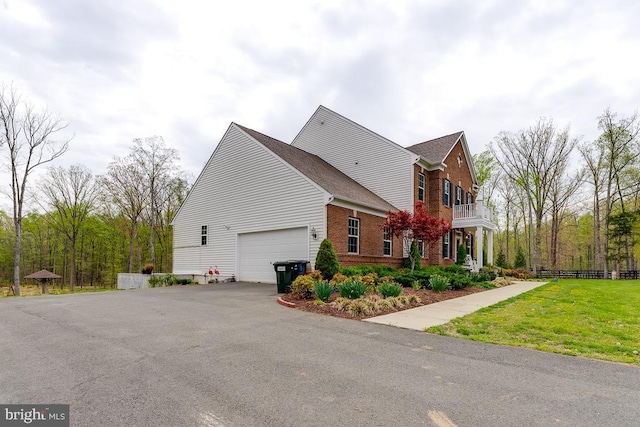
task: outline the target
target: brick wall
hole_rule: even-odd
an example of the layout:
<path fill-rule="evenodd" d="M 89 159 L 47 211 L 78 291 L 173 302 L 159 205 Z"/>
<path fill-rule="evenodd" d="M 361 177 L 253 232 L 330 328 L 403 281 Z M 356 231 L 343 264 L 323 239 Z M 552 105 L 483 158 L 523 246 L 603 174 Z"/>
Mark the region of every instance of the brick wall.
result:
<path fill-rule="evenodd" d="M 460 186 L 463 191 L 463 198 L 462 203 L 466 204 L 466 193 L 471 192 L 475 202 L 476 194 L 473 188 L 473 182 L 469 166 L 469 161 L 466 157 L 461 143 L 459 141 L 451 151 L 444 162 L 447 166 L 444 171 L 424 171 L 420 166 L 415 165 L 414 201 L 418 201 L 418 172 L 424 172 L 427 181 L 426 188 L 428 196 L 424 204 L 431 215 L 451 221 L 453 217 L 453 208 L 442 204 L 442 180 L 446 178 L 451 182 L 451 196 L 455 205 L 455 186 Z M 450 243 L 453 247 L 453 255 L 451 259 L 443 259 L 442 254 L 442 241 L 435 242 L 426 250 L 425 263 L 431 265 L 446 265 L 454 263 L 457 250 L 455 246 L 455 231 L 451 236 Z M 463 230 L 463 237 L 465 231 L 469 231 L 475 234 L 475 229 L 472 230 Z M 457 160 L 460 155 L 460 164 Z"/>
<path fill-rule="evenodd" d="M 402 262 L 402 241 L 398 238 L 392 239 L 392 256 L 383 256 L 383 230 L 384 218 L 354 210 L 332 205 L 327 205 L 327 237 L 332 243 L 341 265 L 376 264 L 383 264 L 393 266 L 399 266 Z M 350 217 L 360 219 L 360 231 L 359 254 L 348 254 L 348 221 Z"/>

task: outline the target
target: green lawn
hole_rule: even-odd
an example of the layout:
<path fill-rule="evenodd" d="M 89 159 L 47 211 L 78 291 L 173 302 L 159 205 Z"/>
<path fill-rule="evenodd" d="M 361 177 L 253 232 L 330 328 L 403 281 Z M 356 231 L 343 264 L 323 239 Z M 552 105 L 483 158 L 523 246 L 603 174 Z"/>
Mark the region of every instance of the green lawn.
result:
<path fill-rule="evenodd" d="M 550 283 L 531 291 L 440 326 L 428 328 L 427 332 L 498 344 L 518 346 L 565 354 L 640 365 L 640 280 L 573 280 L 567 279 Z"/>

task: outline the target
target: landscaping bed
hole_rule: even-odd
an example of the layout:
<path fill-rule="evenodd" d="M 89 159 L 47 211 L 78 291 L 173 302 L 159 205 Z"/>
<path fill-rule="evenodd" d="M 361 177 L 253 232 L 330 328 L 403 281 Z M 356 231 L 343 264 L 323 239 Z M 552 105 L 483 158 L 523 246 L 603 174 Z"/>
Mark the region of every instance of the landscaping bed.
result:
<path fill-rule="evenodd" d="M 360 320 L 368 318 L 426 305 L 488 290 L 487 288 L 478 286 L 470 286 L 465 288 L 456 290 L 448 289 L 440 293 L 429 289 L 424 289 L 415 290 L 409 287 L 403 289 L 403 295 L 409 297 L 413 295 L 419 298 L 419 302 L 409 302 L 402 307 L 395 308 L 391 307 L 379 307 L 376 312 L 367 312 L 355 313 L 351 311 L 340 308 L 336 301 L 340 296 L 338 292 L 334 292 L 326 303 L 320 305 L 313 299 L 306 299 L 297 294 L 290 293 L 280 297 L 283 301 L 294 303 L 296 308 L 305 311 L 322 314 L 330 315 L 336 317 Z M 383 299 L 379 294 L 379 299 Z"/>

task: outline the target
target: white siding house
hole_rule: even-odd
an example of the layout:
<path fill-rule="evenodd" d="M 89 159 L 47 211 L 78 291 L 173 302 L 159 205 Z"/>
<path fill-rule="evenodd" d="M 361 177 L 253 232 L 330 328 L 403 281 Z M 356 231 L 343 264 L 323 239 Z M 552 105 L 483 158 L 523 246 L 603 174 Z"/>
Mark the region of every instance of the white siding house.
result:
<path fill-rule="evenodd" d="M 238 280 L 275 283 L 276 277 L 272 262 L 292 259 L 307 260 L 313 263 L 321 241 L 326 236 L 327 223 L 326 205 L 333 204 L 370 212 L 383 217 L 393 206 L 318 157 L 292 146 L 236 124 L 231 124 L 174 219 L 174 251 L 173 270 L 175 274 L 205 274 L 211 266 L 217 266 L 222 278 L 235 276 Z"/>
<path fill-rule="evenodd" d="M 310 229 L 323 230 L 325 221 L 324 208 L 326 195 L 324 191 L 250 136 L 238 125 L 232 124 L 220 142 L 179 211 L 174 221 L 174 274 L 205 274 L 211 266 L 217 265 L 222 277 L 236 276 L 240 280 L 275 282 L 275 274 L 271 262 L 285 259 L 309 259 L 312 253 L 316 252 L 320 242 L 310 238 Z M 264 259 L 251 261 L 247 258 L 256 247 L 251 248 L 254 243 L 268 241 L 274 237 L 278 244 L 260 248 Z M 239 264 L 251 267 L 243 270 L 239 269 Z M 207 228 L 203 238 L 203 227 Z"/>
<path fill-rule="evenodd" d="M 420 156 L 342 116 L 321 105 L 293 141 L 291 145 L 318 156 L 399 209 L 413 211 L 413 164 L 420 160 Z"/>
<path fill-rule="evenodd" d="M 457 243 L 470 240 L 475 230 L 478 254 L 482 253 L 482 234 L 488 229 L 488 241 L 491 242 L 492 221 L 477 218 L 477 207 L 468 196 L 460 206 L 444 205 L 439 193 L 445 182 L 452 182 L 470 195 L 476 191 L 476 178 L 464 133 L 460 132 L 405 148 L 320 105 L 290 145 L 233 122 L 214 151 L 173 221 L 174 235 L 173 273 L 203 275 L 214 266 L 219 270 L 221 278 L 235 277 L 242 281 L 276 283 L 273 261 L 308 260 L 313 264 L 321 241 L 326 237 L 333 242 L 339 261 L 345 265 L 368 263 L 401 266 L 404 256 L 400 239 L 390 243 L 384 231 L 387 212 L 401 210 L 413 211 L 415 202 L 423 203 L 435 215 L 459 226 L 455 233 Z M 434 265 L 454 262 L 451 254 L 433 250 L 429 256 Z"/>

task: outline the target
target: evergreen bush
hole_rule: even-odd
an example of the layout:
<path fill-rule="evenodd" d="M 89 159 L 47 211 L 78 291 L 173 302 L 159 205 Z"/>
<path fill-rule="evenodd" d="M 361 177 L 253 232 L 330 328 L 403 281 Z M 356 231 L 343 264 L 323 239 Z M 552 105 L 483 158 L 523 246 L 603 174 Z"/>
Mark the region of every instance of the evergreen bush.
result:
<path fill-rule="evenodd" d="M 526 269 L 526 258 L 521 246 L 518 246 L 516 257 L 514 263 L 514 269 Z"/>
<path fill-rule="evenodd" d="M 324 239 L 321 243 L 316 256 L 315 264 L 315 268 L 320 271 L 324 280 L 331 280 L 335 274 L 339 271 L 340 268 L 336 254 L 330 239 Z"/>
<path fill-rule="evenodd" d="M 463 265 L 465 261 L 467 254 L 467 252 L 465 246 L 461 244 L 461 245 L 458 246 L 456 264 L 459 265 Z"/>

